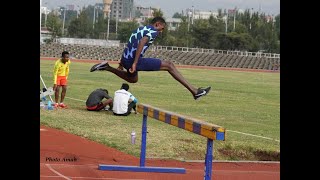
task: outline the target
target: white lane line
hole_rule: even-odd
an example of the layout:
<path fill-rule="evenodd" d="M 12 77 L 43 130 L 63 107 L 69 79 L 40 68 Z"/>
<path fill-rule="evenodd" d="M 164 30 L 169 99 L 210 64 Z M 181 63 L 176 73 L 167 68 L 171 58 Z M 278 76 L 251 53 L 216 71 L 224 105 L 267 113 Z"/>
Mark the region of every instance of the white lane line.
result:
<path fill-rule="evenodd" d="M 40 131 L 48 131 L 45 129 L 41 129 L 40 127 Z"/>
<path fill-rule="evenodd" d="M 256 135 L 251 134 L 247 133 L 245 133 L 237 131 L 229 130 L 227 130 L 225 131 L 237 133 L 250 136 L 262 138 L 275 141 L 280 142 L 280 140 L 275 139 L 267 137 Z"/>
<path fill-rule="evenodd" d="M 74 100 L 83 102 L 87 102 L 86 101 L 78 99 L 68 97 L 64 97 L 72 100 Z"/>
<path fill-rule="evenodd" d="M 51 164 L 45 164 L 50 170 L 59 176 L 63 178 L 69 180 L 73 180 L 67 177 L 55 170 L 49 165 Z"/>

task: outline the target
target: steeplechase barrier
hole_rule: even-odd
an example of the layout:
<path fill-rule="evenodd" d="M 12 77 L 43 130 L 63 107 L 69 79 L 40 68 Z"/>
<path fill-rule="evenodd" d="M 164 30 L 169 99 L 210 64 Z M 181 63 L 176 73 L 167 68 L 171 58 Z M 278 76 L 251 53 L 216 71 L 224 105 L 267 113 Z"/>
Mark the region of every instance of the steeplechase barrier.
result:
<path fill-rule="evenodd" d="M 209 123 L 193 118 L 185 116 L 148 105 L 142 103 L 137 105 L 137 111 L 143 115 L 142 130 L 141 148 L 140 157 L 140 166 L 134 166 L 112 165 L 107 165 L 99 164 L 98 168 L 99 170 L 120 171 L 146 172 L 169 173 L 179 173 L 183 174 L 187 172 L 184 168 L 162 167 L 155 167 L 145 166 L 146 152 L 147 125 L 147 118 L 148 116 L 152 118 L 163 122 L 177 127 L 194 133 L 203 136 L 207 138 L 207 147 L 206 152 L 205 159 L 204 180 L 211 180 L 212 174 L 213 147 L 213 141 L 216 140 L 225 141 L 225 128 L 214 124 Z"/>

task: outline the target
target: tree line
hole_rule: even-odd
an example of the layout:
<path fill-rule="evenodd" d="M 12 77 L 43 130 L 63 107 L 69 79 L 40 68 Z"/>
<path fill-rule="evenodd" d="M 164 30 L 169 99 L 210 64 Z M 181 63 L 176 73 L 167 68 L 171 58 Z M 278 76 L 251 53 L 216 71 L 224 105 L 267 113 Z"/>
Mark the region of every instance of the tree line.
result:
<path fill-rule="evenodd" d="M 265 13 L 253 12 L 246 10 L 242 13 L 235 12 L 234 14 L 229 14 L 226 22 L 225 13 L 219 8 L 217 17 L 212 16 L 208 19 L 194 19 L 192 25 L 190 18 L 180 13 L 175 13 L 172 17 L 181 19 L 181 22 L 175 31 L 166 29 L 161 35 L 158 40 L 154 42 L 156 45 L 214 49 L 247 51 L 254 52 L 261 51 L 271 53 L 280 53 L 280 14 L 276 15 L 273 19 L 267 19 Z M 42 15 L 42 27 L 46 27 L 52 34 L 52 39 L 46 41 L 50 42 L 59 37 L 81 38 L 102 39 L 107 39 L 108 21 L 108 17 L 104 18 L 102 9 L 94 9 L 94 6 L 89 5 L 88 7 L 83 7 L 79 13 L 76 11 L 63 9 L 59 12 L 55 11 L 50 12 L 47 16 Z M 110 18 L 109 25 L 109 40 L 120 40 L 121 43 L 126 43 L 131 34 L 131 31 L 139 27 L 138 22 L 134 19 L 129 22 L 116 21 L 114 18 Z M 163 16 L 161 9 L 154 9 L 153 16 Z M 151 18 L 145 21 L 143 25 L 149 24 Z"/>

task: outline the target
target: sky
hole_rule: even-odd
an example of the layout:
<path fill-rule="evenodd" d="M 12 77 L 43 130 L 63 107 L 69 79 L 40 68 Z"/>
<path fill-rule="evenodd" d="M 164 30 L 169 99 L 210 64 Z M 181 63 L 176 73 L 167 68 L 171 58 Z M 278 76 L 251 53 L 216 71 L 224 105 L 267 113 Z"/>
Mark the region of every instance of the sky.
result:
<path fill-rule="evenodd" d="M 217 11 L 217 9 L 232 9 L 236 7 L 239 9 L 249 9 L 253 8 L 253 11 L 258 11 L 261 6 L 261 12 L 271 15 L 276 15 L 280 13 L 280 0 L 134 0 L 134 3 L 143 7 L 150 7 L 148 6 L 160 8 L 163 13 L 165 17 L 172 17 L 175 12 L 179 12 L 180 13 L 186 9 L 194 7 L 195 10 L 208 11 Z M 59 6 L 63 6 L 69 4 L 79 5 L 79 7 L 93 5 L 96 3 L 102 3 L 104 0 L 42 0 L 42 6 L 46 6 L 51 9 Z"/>

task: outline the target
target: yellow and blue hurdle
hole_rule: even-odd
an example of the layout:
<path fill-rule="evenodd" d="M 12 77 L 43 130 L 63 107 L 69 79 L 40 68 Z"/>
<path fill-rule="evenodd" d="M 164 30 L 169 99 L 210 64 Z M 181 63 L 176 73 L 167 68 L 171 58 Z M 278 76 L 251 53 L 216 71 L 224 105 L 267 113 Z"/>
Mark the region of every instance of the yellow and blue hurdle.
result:
<path fill-rule="evenodd" d="M 145 104 L 137 104 L 137 111 L 143 115 L 142 132 L 141 148 L 140 157 L 140 166 L 124 166 L 104 165 L 100 164 L 98 168 L 100 170 L 124 171 L 145 172 L 171 173 L 186 173 L 186 170 L 183 168 L 176 168 L 168 167 L 170 168 L 158 167 L 145 167 L 146 148 L 147 126 L 147 118 L 148 116 L 152 118 L 163 122 L 186 130 L 202 136 L 207 137 L 207 147 L 205 161 L 205 171 L 204 180 L 211 180 L 212 172 L 213 148 L 213 140 L 218 140 L 225 141 L 225 128 L 214 124 L 209 123 L 193 118 L 188 117 L 181 115 Z"/>

